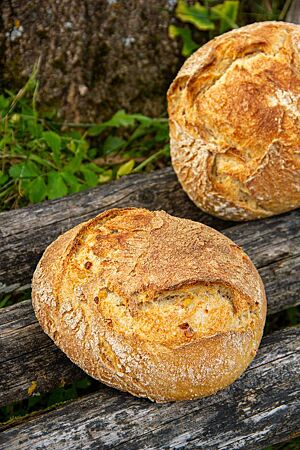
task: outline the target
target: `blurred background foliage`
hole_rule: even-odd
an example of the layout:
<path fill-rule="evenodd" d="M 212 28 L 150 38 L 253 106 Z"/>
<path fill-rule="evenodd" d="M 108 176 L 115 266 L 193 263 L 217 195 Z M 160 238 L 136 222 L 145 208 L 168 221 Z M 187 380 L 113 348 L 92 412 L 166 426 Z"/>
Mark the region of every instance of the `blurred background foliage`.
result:
<path fill-rule="evenodd" d="M 120 109 L 110 120 L 100 123 L 71 123 L 59 120 L 58 110 L 38 110 L 36 103 L 39 87 L 38 75 L 40 62 L 38 61 L 24 87 L 18 92 L 4 91 L 0 93 L 0 211 L 2 211 L 64 196 L 116 179 L 128 174 L 157 169 L 169 164 L 169 150 L 167 113 L 164 117 L 150 118 L 138 113 L 130 115 Z M 289 0 L 241 1 L 229 0 L 221 1 L 207 0 L 203 2 L 189 2 L 185 0 L 179 0 L 174 10 L 174 23 L 169 26 L 169 36 L 181 42 L 183 59 L 187 57 L 206 41 L 220 34 L 251 22 L 266 20 L 283 20 L 291 3 Z"/>
<path fill-rule="evenodd" d="M 140 114 L 128 114 L 121 109 L 110 120 L 97 124 L 83 123 L 79 124 L 59 122 L 54 111 L 39 112 L 36 107 L 36 97 L 38 89 L 38 63 L 27 83 L 17 94 L 7 91 L 0 95 L 1 120 L 0 125 L 0 156 L 1 160 L 0 173 L 0 202 L 2 211 L 64 196 L 119 178 L 130 173 L 137 173 L 165 165 L 169 161 L 168 122 L 166 118 L 150 118 Z"/>
<path fill-rule="evenodd" d="M 226 0 L 222 2 L 211 0 L 207 0 L 203 2 L 190 2 L 186 0 L 178 0 L 175 12 L 176 24 L 169 25 L 169 36 L 174 39 L 179 38 L 182 42 L 182 54 L 185 58 L 189 56 L 199 47 L 209 40 L 232 29 L 238 28 L 253 22 L 280 20 L 284 20 L 291 4 L 291 0 L 282 1 L 278 0 L 272 1 L 267 0 L 263 1 L 246 1 Z"/>

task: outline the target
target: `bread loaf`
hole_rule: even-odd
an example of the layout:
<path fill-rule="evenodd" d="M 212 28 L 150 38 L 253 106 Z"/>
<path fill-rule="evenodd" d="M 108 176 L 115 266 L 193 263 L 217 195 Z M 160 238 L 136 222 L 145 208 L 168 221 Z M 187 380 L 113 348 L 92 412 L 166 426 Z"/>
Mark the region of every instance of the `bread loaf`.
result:
<path fill-rule="evenodd" d="M 182 186 L 192 200 L 203 210 L 213 215 L 232 220 L 245 220 L 266 217 L 300 207 L 300 26 L 286 23 L 274 22 L 265 22 L 254 24 L 229 32 L 210 41 L 193 54 L 184 64 L 168 91 L 172 164 Z"/>
<path fill-rule="evenodd" d="M 151 212 L 144 209 L 127 208 L 109 210 L 63 234 L 47 248 L 34 273 L 32 287 L 33 308 L 43 329 L 71 360 L 93 377 L 110 386 L 159 402 L 189 399 L 210 395 L 232 383 L 246 368 L 255 355 L 262 336 L 266 312 L 266 301 L 262 282 L 252 262 L 238 246 L 218 232 L 202 224 L 173 217 L 162 211 Z"/>

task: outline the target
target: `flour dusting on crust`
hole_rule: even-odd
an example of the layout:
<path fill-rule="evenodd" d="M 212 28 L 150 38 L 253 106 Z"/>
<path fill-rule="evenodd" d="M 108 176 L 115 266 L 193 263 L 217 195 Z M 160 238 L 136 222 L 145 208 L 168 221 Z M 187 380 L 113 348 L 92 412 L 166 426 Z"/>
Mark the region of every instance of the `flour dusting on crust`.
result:
<path fill-rule="evenodd" d="M 162 211 L 129 208 L 108 211 L 64 234 L 47 249 L 34 275 L 33 286 L 33 302 L 36 314 L 43 328 L 68 357 L 92 376 L 111 386 L 157 401 L 180 400 L 209 395 L 233 382 L 243 371 L 254 357 L 261 338 L 266 311 L 266 300 L 261 280 L 249 258 L 231 241 L 216 231 L 199 223 L 173 217 Z"/>

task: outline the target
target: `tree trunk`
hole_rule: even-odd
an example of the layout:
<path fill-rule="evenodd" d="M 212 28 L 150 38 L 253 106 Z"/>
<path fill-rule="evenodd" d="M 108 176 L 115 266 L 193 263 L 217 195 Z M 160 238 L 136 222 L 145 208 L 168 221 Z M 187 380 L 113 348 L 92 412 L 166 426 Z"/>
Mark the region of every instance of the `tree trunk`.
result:
<path fill-rule="evenodd" d="M 181 64 L 179 44 L 168 37 L 168 28 L 176 2 L 171 0 L 29 0 L 0 0 L 1 9 L 0 28 L 0 76 L 2 87 L 19 88 L 27 79 L 35 62 L 41 55 L 40 82 L 40 90 L 39 97 L 44 107 L 57 106 L 62 117 L 74 121 L 88 121 L 108 118 L 119 109 L 123 108 L 130 112 L 141 112 L 155 117 L 166 111 L 165 95 L 167 88 Z"/>
<path fill-rule="evenodd" d="M 292 22 L 295 23 L 300 24 L 300 0 L 294 0 L 292 2 L 288 12 L 285 20 L 288 22 Z"/>
<path fill-rule="evenodd" d="M 36 61 L 41 57 L 39 100 L 44 109 L 56 107 L 63 118 L 73 121 L 97 121 L 108 118 L 118 110 L 123 108 L 129 112 L 139 112 L 152 116 L 158 116 L 166 111 L 166 91 L 183 61 L 181 56 L 181 42 L 170 39 L 168 35 L 168 28 L 173 16 L 177 0 L 4 0 L 0 0 L 0 88 L 7 87 L 15 90 L 22 86 L 28 78 Z M 300 23 L 300 0 L 294 0 L 286 17 L 287 21 Z"/>

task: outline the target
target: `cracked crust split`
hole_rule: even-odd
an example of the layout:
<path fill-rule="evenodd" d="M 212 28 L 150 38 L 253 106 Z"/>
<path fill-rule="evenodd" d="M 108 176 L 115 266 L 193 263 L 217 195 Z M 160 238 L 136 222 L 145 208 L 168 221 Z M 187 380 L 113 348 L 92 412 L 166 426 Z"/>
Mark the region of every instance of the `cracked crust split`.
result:
<path fill-rule="evenodd" d="M 300 163 L 299 159 L 300 139 L 300 57 L 299 52 L 300 26 L 276 22 L 266 22 L 253 24 L 225 34 L 207 43 L 188 59 L 172 84 L 168 92 L 172 164 L 184 189 L 197 206 L 207 212 L 225 219 L 236 220 L 247 220 L 270 216 L 296 208 L 300 205 Z"/>
<path fill-rule="evenodd" d="M 162 211 L 129 208 L 109 210 L 67 232 L 51 244 L 45 252 L 33 277 L 33 305 L 37 318 L 45 331 L 70 359 L 92 376 L 113 387 L 160 402 L 195 398 L 212 394 L 231 383 L 243 372 L 255 355 L 261 338 L 266 312 L 266 300 L 261 279 L 250 260 L 237 245 L 216 231 L 199 223 L 173 217 Z"/>

